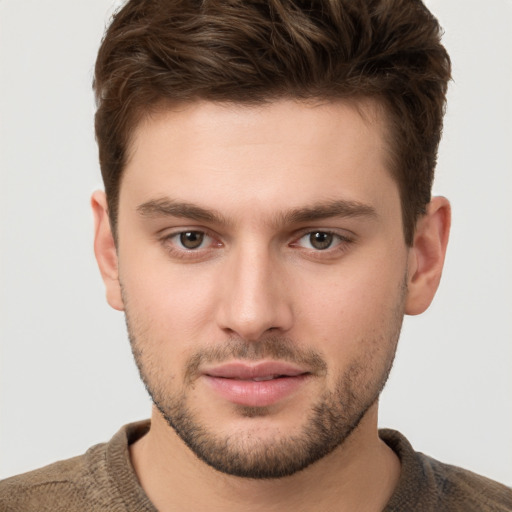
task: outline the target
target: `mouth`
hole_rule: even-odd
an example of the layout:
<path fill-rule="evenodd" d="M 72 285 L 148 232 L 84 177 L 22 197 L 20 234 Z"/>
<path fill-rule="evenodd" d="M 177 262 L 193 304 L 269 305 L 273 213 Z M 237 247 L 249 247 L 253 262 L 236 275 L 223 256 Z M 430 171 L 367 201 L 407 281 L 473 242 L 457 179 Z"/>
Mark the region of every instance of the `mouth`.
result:
<path fill-rule="evenodd" d="M 267 376 L 255 377 L 251 379 L 241 379 L 235 378 L 235 380 L 249 380 L 255 382 L 260 382 L 272 380 L 280 378 L 286 378 L 291 377 L 288 375 L 271 375 Z"/>
<path fill-rule="evenodd" d="M 216 394 L 221 398 L 234 404 L 252 407 L 264 407 L 277 403 L 294 394 L 302 387 L 312 374 L 308 371 L 295 365 L 287 363 L 274 361 L 267 361 L 254 364 L 243 362 L 233 362 L 203 370 L 202 376 Z"/>

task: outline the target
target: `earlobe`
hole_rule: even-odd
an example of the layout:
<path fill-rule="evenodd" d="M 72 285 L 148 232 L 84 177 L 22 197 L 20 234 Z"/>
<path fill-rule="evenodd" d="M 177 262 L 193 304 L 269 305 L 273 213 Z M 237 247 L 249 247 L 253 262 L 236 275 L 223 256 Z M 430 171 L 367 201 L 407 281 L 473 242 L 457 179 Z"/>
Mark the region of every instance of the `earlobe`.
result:
<path fill-rule="evenodd" d="M 116 247 L 110 224 L 106 197 L 104 191 L 95 191 L 91 198 L 91 203 L 94 219 L 95 236 L 94 237 L 94 250 L 99 269 L 106 288 L 106 298 L 110 306 L 117 310 L 122 311 L 124 308 L 121 292 L 118 269 L 118 260 Z"/>
<path fill-rule="evenodd" d="M 428 308 L 434 297 L 440 282 L 449 235 L 451 220 L 451 210 L 449 201 L 443 197 L 434 197 L 428 205 L 426 214 L 418 220 L 413 243 L 409 253 L 408 278 L 408 288 L 405 312 L 410 315 L 416 315 L 422 313 Z"/>

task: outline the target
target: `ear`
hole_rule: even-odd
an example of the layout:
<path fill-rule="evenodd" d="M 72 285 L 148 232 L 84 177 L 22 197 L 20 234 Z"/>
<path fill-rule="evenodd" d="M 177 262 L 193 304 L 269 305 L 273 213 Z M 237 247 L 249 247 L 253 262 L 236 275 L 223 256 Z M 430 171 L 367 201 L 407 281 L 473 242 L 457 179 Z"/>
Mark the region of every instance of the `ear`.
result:
<path fill-rule="evenodd" d="M 94 241 L 94 250 L 99 269 L 106 288 L 106 298 L 110 306 L 117 310 L 122 311 L 124 307 L 121 292 L 118 269 L 118 260 L 116 247 L 110 224 L 106 197 L 104 191 L 95 191 L 91 198 L 91 203 L 94 219 L 95 234 Z"/>
<path fill-rule="evenodd" d="M 433 299 L 439 285 L 443 267 L 449 235 L 451 220 L 451 210 L 449 201 L 443 197 L 434 197 L 428 205 L 426 214 L 418 220 L 412 246 L 409 251 L 408 270 L 408 288 L 405 313 L 411 315 L 416 315 L 424 312 L 429 306 Z"/>

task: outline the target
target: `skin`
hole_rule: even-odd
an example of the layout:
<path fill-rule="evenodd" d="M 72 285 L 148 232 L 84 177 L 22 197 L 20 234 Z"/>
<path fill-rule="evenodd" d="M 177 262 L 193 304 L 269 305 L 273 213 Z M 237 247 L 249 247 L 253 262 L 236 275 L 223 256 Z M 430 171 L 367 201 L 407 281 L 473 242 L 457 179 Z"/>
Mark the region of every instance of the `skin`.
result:
<path fill-rule="evenodd" d="M 245 510 L 382 510 L 398 482 L 400 467 L 397 457 L 377 436 L 378 397 L 392 362 L 403 315 L 423 313 L 432 300 L 440 279 L 449 231 L 450 207 L 444 198 L 434 198 L 418 223 L 412 248 L 405 245 L 398 188 L 386 166 L 385 120 L 378 106 L 370 102 L 309 104 L 283 100 L 259 107 L 198 102 L 154 115 L 137 126 L 121 185 L 117 245 L 112 238 L 104 194 L 96 191 L 92 200 L 96 226 L 95 251 L 111 306 L 126 313 L 133 350 L 144 381 L 161 410 L 154 406 L 150 432 L 131 447 L 132 462 L 142 486 L 159 510 Z M 277 453 L 276 460 L 290 452 L 311 428 L 311 411 L 329 398 L 328 406 L 340 415 L 335 423 L 351 422 L 325 456 L 287 477 L 262 480 L 245 478 L 217 471 L 196 457 L 165 419 L 185 408 L 195 425 L 200 425 L 210 441 L 222 442 L 229 438 L 237 459 L 262 458 L 266 448 Z M 212 365 L 233 361 L 245 363 L 295 360 L 309 375 L 281 399 L 253 407 L 237 404 L 218 393 L 201 371 Z M 180 232 L 206 233 L 204 240 L 195 250 L 183 247 Z M 332 233 L 332 244 L 324 250 L 312 244 L 311 233 Z M 313 354 L 322 363 L 316 366 L 305 355 Z M 288 347 L 284 353 L 276 352 L 275 347 Z"/>

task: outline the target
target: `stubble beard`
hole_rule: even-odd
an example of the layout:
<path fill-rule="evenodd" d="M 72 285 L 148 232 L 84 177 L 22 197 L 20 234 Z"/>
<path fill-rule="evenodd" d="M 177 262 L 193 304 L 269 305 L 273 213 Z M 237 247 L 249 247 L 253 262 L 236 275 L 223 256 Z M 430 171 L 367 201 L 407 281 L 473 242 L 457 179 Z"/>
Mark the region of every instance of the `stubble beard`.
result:
<path fill-rule="evenodd" d="M 391 371 L 403 318 L 405 290 L 392 315 L 385 333 L 365 345 L 374 348 L 352 363 L 338 379 L 334 390 L 324 392 L 309 411 L 305 411 L 306 419 L 300 432 L 294 435 L 267 436 L 263 439 L 254 431 L 225 435 L 208 429 L 188 403 L 186 388 L 190 389 L 198 367 L 205 362 L 221 362 L 233 358 L 252 360 L 271 358 L 310 365 L 320 373 L 327 365 L 317 353 L 300 351 L 292 341 L 286 338 L 272 335 L 258 342 L 248 342 L 235 338 L 228 340 L 222 348 L 202 351 L 189 359 L 185 373 L 189 384 L 178 392 L 160 375 L 153 358 L 147 354 L 148 343 L 138 322 L 134 322 L 125 306 L 127 328 L 134 358 L 142 380 L 153 402 L 167 423 L 198 458 L 220 472 L 235 476 L 256 479 L 275 479 L 292 475 L 321 459 L 343 444 L 356 429 L 367 412 L 377 401 Z M 237 406 L 238 414 L 249 418 L 264 416 L 270 413 L 266 407 L 258 408 Z M 382 349 L 387 354 L 374 374 L 374 359 Z"/>

